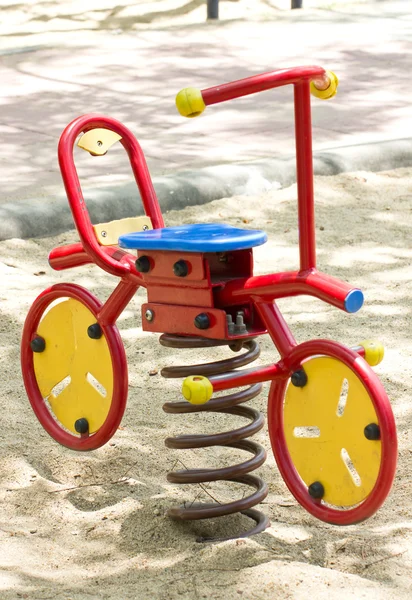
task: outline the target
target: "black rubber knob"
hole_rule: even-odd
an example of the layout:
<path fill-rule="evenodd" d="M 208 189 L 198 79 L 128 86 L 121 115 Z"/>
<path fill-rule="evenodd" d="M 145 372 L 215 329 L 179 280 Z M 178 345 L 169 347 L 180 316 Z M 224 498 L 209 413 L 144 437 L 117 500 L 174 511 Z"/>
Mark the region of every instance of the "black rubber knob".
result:
<path fill-rule="evenodd" d="M 308 491 L 311 497 L 315 499 L 322 499 L 325 493 L 324 486 L 318 481 L 316 481 L 309 486 Z"/>
<path fill-rule="evenodd" d="M 89 337 L 93 339 L 99 339 L 102 337 L 103 333 L 101 327 L 98 323 L 96 323 L 89 326 L 87 332 Z"/>
<path fill-rule="evenodd" d="M 371 423 L 364 428 L 364 433 L 365 437 L 369 440 L 379 440 L 380 438 L 380 430 L 379 425 L 378 425 L 374 423 Z"/>
<path fill-rule="evenodd" d="M 136 260 L 135 265 L 138 272 L 145 273 L 149 272 L 151 268 L 150 258 L 146 256 L 142 256 Z"/>
<path fill-rule="evenodd" d="M 44 351 L 46 346 L 45 339 L 39 336 L 37 336 L 31 341 L 30 346 L 33 352 L 40 353 Z"/>
<path fill-rule="evenodd" d="M 304 370 L 302 369 L 295 371 L 291 376 L 291 380 L 292 384 L 296 387 L 304 387 L 307 383 L 308 379 L 306 374 Z"/>
<path fill-rule="evenodd" d="M 81 418 L 77 420 L 76 419 L 74 426 L 75 430 L 80 434 L 85 434 L 89 432 L 89 426 L 88 422 L 86 418 Z"/>
<path fill-rule="evenodd" d="M 187 262 L 183 260 L 179 260 L 174 264 L 173 269 L 174 274 L 179 277 L 186 277 L 189 271 L 188 263 Z"/>
<path fill-rule="evenodd" d="M 205 313 L 201 313 L 195 317 L 194 322 L 196 328 L 203 330 L 209 328 L 210 326 L 210 320 L 207 314 Z"/>

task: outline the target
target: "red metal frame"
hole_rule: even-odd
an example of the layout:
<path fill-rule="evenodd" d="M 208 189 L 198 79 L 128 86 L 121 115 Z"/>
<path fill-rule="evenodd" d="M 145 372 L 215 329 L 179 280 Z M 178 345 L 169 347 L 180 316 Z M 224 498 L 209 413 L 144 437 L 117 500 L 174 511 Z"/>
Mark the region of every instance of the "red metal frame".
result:
<path fill-rule="evenodd" d="M 221 313 L 245 306 L 245 312 L 254 311 L 262 333 L 268 332 L 280 355 L 279 363 L 268 366 L 231 373 L 211 379 L 215 391 L 267 381 L 273 381 L 269 401 L 269 432 L 280 470 L 293 494 L 306 509 L 319 518 L 341 524 L 362 520 L 376 511 L 391 488 L 396 464 L 396 432 L 389 402 L 379 382 L 367 363 L 361 359 L 365 352 L 363 348 L 350 350 L 334 342 L 319 340 L 298 345 L 274 301 L 279 298 L 308 294 L 343 310 L 349 310 L 346 301 L 351 293 L 360 291 L 346 283 L 316 270 L 315 230 L 310 101 L 310 81 L 324 82 L 328 79 L 325 70 L 320 67 L 301 67 L 271 72 L 203 90 L 202 95 L 206 106 L 292 83 L 294 91 L 300 269 L 296 271 L 257 276 L 236 275 L 232 280 L 224 277 L 216 283 L 209 278 L 207 286 L 212 296 L 205 304 L 215 325 Z M 177 278 L 168 280 L 168 266 L 162 253 L 153 253 L 163 261 L 152 277 L 140 274 L 135 267 L 136 256 L 115 247 L 102 247 L 97 241 L 82 193 L 73 158 L 73 146 L 79 134 L 94 128 L 107 128 L 118 134 L 128 154 L 134 175 L 140 191 L 145 212 L 151 219 L 154 228 L 164 227 L 163 219 L 141 148 L 131 132 L 118 121 L 99 115 L 86 115 L 74 120 L 63 132 L 59 145 L 59 162 L 70 205 L 81 242 L 52 250 L 48 260 L 54 269 L 60 270 L 91 263 L 120 278 L 118 285 L 104 305 L 82 288 L 68 284 L 53 286 L 38 297 L 28 314 L 22 339 L 22 366 L 24 380 L 34 411 L 50 435 L 66 446 L 84 450 L 104 444 L 114 432 L 124 411 L 127 386 L 127 363 L 115 322 L 140 285 L 148 289 L 149 299 L 175 311 L 173 329 L 181 334 L 212 336 L 199 330 L 181 331 L 176 323 L 176 316 L 190 314 L 193 323 L 193 307 L 200 306 L 204 285 Z M 306 359 L 315 354 L 324 354 L 335 357 L 350 367 L 363 382 L 374 404 L 381 425 L 383 459 L 377 483 L 370 497 L 358 507 L 347 511 L 336 511 L 311 500 L 292 464 L 286 448 L 282 425 L 283 398 L 288 378 Z M 89 438 L 79 439 L 61 430 L 50 414 L 39 392 L 33 369 L 33 355 L 30 344 L 42 315 L 51 301 L 64 296 L 76 298 L 90 308 L 103 330 L 109 345 L 112 358 L 115 384 L 115 399 L 106 422 L 99 431 Z M 202 274 L 203 254 L 192 255 L 197 274 Z M 225 339 L 227 329 L 220 322 L 212 334 Z M 164 332 L 168 334 L 168 320 L 173 321 L 167 310 L 163 313 Z M 145 324 L 147 330 L 163 331 L 157 320 L 156 325 Z M 197 302 L 191 304 L 190 289 L 196 293 Z M 242 259 L 246 268 L 252 258 Z M 162 297 L 162 287 L 169 292 Z M 175 302 L 170 304 L 171 292 Z"/>
<path fill-rule="evenodd" d="M 316 270 L 314 206 L 310 101 L 310 80 L 320 81 L 328 76 L 323 68 L 316 66 L 308 66 L 274 71 L 203 90 L 202 96 L 206 105 L 214 104 L 277 87 L 292 84 L 294 88 L 298 198 L 298 215 L 300 266 L 299 271 L 237 279 L 214 291 L 215 308 L 222 308 L 252 301 L 256 303 L 269 303 L 278 298 L 302 294 L 312 295 L 345 311 L 345 301 L 349 294 L 357 290 L 348 284 Z M 154 228 L 164 227 L 162 215 L 141 148 L 134 136 L 124 125 L 114 119 L 99 115 L 86 115 L 76 119 L 66 127 L 60 139 L 58 153 L 62 176 L 81 243 L 54 249 L 49 256 L 49 262 L 52 267 L 59 270 L 94 262 L 104 270 L 121 278 L 135 289 L 139 286 L 148 287 L 146 280 L 135 268 L 135 256 L 116 248 L 100 246 L 97 241 L 82 193 L 73 158 L 73 147 L 79 134 L 94 128 L 107 128 L 121 136 L 121 142 L 127 151 L 134 175 L 140 191 L 146 215 L 150 217 Z M 106 316 L 109 320 L 121 313 L 128 301 L 129 294 L 112 294 L 105 309 Z M 130 298 L 134 293 L 130 289 Z"/>

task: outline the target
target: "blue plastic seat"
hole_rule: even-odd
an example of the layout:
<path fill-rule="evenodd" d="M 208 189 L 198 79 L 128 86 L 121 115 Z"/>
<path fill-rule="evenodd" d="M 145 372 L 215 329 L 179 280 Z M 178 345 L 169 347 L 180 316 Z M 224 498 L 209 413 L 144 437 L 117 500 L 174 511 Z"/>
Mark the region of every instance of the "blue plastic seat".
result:
<path fill-rule="evenodd" d="M 267 240 L 266 232 L 259 230 L 249 230 L 237 228 L 226 224 L 210 223 L 212 224 L 195 224 L 164 228 L 126 234 L 119 237 L 119 246 L 128 249 L 151 250 L 166 250 L 186 252 L 221 252 L 246 249 L 264 244 Z"/>

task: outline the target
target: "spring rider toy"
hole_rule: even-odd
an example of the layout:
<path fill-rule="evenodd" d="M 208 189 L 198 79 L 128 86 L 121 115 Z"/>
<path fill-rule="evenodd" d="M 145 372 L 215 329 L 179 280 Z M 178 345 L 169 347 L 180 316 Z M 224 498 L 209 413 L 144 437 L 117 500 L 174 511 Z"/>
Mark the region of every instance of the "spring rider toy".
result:
<path fill-rule="evenodd" d="M 209 411 L 244 417 L 249 422 L 243 427 L 214 434 L 182 435 L 165 439 L 166 447 L 179 449 L 217 446 L 241 449 L 252 456 L 243 462 L 219 469 L 188 469 L 169 472 L 168 481 L 181 484 L 220 481 L 233 481 L 252 489 L 247 496 L 232 502 L 173 507 L 168 513 L 173 519 L 203 519 L 241 512 L 253 520 L 252 528 L 230 537 L 243 537 L 263 531 L 269 524 L 267 517 L 253 507 L 266 498 L 268 486 L 252 472 L 263 464 L 267 455 L 260 445 L 249 439 L 265 425 L 262 414 L 245 404 L 260 393 L 263 381 L 271 381 L 268 403 L 268 429 L 276 463 L 291 493 L 306 510 L 319 519 L 337 525 L 349 525 L 370 517 L 382 504 L 390 490 L 394 478 L 397 456 L 396 428 L 389 400 L 372 367 L 383 359 L 382 345 L 367 341 L 352 349 L 334 341 L 318 339 L 297 344 L 276 303 L 277 299 L 306 293 L 351 314 L 359 310 L 363 303 L 362 291 L 316 269 L 310 94 L 327 100 L 336 93 L 337 77 L 317 66 L 273 71 L 203 90 L 185 89 L 177 95 L 177 107 L 187 117 L 198 116 L 206 106 L 285 85 L 294 86 L 300 270 L 253 276 L 253 248 L 266 242 L 264 231 L 241 229 L 224 224 L 196 224 L 166 228 L 142 151 L 133 134 L 117 120 L 92 114 L 75 119 L 62 133 L 58 151 L 61 171 L 80 242 L 52 249 L 48 259 L 52 269 L 61 270 L 93 263 L 120 280 L 104 305 L 85 288 L 68 283 L 54 285 L 39 294 L 28 314 L 23 330 L 21 356 L 24 382 L 33 410 L 46 431 L 62 445 L 78 451 L 94 450 L 107 442 L 116 432 L 125 409 L 128 388 L 127 361 L 116 321 L 140 285 L 147 289 L 147 301 L 142 308 L 142 330 L 161 334 L 160 344 L 173 348 L 212 348 L 225 345 L 235 353 L 230 358 L 205 364 L 164 368 L 161 374 L 166 377 L 185 377 L 182 390 L 185 400 L 164 404 L 166 413 L 188 413 Z M 91 225 L 74 163 L 73 146 L 81 133 L 78 145 L 96 156 L 104 155 L 112 144 L 119 140 L 127 152 L 142 200 L 145 216 Z M 241 370 L 260 356 L 257 336 L 268 334 L 281 358 L 274 364 Z M 213 397 L 213 393 L 234 389 L 227 394 Z"/>

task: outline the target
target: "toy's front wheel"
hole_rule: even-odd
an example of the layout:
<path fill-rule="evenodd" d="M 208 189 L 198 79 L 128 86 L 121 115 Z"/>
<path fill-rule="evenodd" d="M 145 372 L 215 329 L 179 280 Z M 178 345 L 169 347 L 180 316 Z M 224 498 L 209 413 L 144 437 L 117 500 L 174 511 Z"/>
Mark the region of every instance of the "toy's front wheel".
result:
<path fill-rule="evenodd" d="M 295 348 L 287 360 L 297 368 L 289 380 L 276 380 L 271 386 L 268 409 L 268 424 L 272 447 L 280 471 L 290 491 L 306 510 L 321 520 L 338 525 L 349 525 L 363 520 L 375 513 L 388 495 L 394 478 L 397 458 L 396 428 L 389 400 L 379 380 L 366 361 L 353 351 L 335 342 L 319 340 L 302 344 Z"/>
<path fill-rule="evenodd" d="M 127 396 L 127 364 L 123 345 L 116 325 L 103 325 L 97 316 L 101 307 L 100 301 L 82 287 L 70 284 L 58 284 L 46 290 L 35 300 L 27 316 L 23 330 L 21 356 L 23 379 L 32 408 L 43 427 L 54 439 L 63 445 L 76 450 L 92 450 L 106 443 L 117 430 L 124 412 Z"/>

